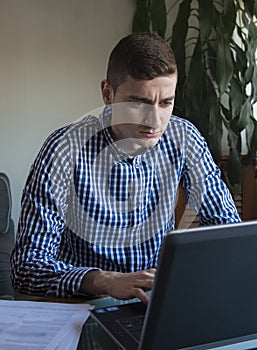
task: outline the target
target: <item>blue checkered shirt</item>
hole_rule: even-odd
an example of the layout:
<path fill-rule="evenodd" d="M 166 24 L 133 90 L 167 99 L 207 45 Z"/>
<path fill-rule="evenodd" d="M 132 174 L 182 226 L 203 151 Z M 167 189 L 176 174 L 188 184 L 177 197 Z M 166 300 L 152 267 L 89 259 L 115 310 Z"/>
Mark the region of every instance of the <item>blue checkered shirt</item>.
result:
<path fill-rule="evenodd" d="M 11 274 L 14 288 L 20 292 L 38 295 L 52 295 L 62 297 L 78 295 L 82 280 L 86 273 L 92 269 L 97 269 L 130 272 L 157 267 L 159 252 L 164 235 L 175 228 L 174 210 L 176 203 L 179 182 L 182 184 L 188 204 L 200 217 L 200 225 L 209 225 L 236 222 L 240 220 L 230 193 L 220 177 L 220 170 L 215 164 L 204 139 L 191 123 L 175 116 L 171 116 L 167 129 L 155 146 L 133 157 L 127 154 L 112 140 L 109 130 L 110 113 L 107 108 L 100 116 L 87 116 L 78 122 L 57 130 L 47 139 L 32 166 L 23 192 L 21 213 L 18 228 L 16 245 L 11 258 Z"/>

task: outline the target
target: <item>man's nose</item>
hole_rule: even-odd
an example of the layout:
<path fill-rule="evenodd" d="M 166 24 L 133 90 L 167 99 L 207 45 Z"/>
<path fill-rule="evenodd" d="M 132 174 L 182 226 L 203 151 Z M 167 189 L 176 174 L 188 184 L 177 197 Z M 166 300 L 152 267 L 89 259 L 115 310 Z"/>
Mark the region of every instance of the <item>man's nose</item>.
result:
<path fill-rule="evenodd" d="M 158 128 L 160 124 L 161 118 L 161 112 L 159 107 L 151 105 L 152 106 L 146 106 L 146 109 L 144 115 L 144 121 L 145 125 L 146 125 L 153 128 Z"/>

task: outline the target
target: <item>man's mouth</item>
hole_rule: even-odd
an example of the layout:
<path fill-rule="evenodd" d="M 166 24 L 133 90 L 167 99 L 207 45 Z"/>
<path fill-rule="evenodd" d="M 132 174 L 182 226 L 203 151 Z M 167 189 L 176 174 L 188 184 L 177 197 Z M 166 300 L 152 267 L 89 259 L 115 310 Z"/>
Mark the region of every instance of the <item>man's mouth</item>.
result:
<path fill-rule="evenodd" d="M 160 136 L 161 134 L 161 130 L 157 129 L 156 131 L 156 129 L 152 130 L 151 129 L 149 130 L 144 130 L 140 131 L 140 134 L 145 137 L 148 138 L 155 138 Z"/>

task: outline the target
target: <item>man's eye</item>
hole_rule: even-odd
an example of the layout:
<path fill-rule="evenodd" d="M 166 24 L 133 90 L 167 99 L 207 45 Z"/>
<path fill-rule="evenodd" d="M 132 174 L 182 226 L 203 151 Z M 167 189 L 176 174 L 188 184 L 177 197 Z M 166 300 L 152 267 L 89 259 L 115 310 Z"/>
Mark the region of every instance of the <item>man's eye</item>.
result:
<path fill-rule="evenodd" d="M 162 108 L 163 107 L 167 107 L 172 105 L 173 103 L 173 101 L 169 100 L 170 101 L 165 101 L 161 103 Z"/>
<path fill-rule="evenodd" d="M 137 108 L 139 108 L 145 106 L 145 103 L 141 101 L 134 101 L 130 102 L 132 107 Z"/>

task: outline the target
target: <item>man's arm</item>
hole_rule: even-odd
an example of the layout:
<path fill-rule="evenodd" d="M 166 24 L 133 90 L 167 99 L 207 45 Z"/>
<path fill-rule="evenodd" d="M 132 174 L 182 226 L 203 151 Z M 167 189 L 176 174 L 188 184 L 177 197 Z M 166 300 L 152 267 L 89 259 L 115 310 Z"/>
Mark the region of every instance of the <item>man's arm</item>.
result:
<path fill-rule="evenodd" d="M 144 292 L 152 289 L 154 279 L 155 275 L 156 269 L 150 269 L 148 270 L 140 271 L 132 273 L 125 273 L 106 271 L 89 271 L 83 278 L 80 290 L 80 292 L 93 295 L 106 294 L 115 298 L 120 299 L 128 299 L 136 297 L 140 299 L 143 303 L 147 304 L 149 300 L 149 296 Z"/>
<path fill-rule="evenodd" d="M 74 268 L 73 263 L 66 259 L 59 258 L 63 236 L 66 228 L 65 215 L 68 204 L 69 186 L 71 174 L 69 143 L 62 136 L 62 132 L 57 131 L 47 139 L 39 153 L 31 169 L 23 191 L 21 211 L 15 247 L 12 254 L 11 261 L 11 275 L 14 287 L 17 291 L 28 294 L 41 295 L 69 296 L 75 294 L 85 273 L 84 269 L 78 268 Z"/>
<path fill-rule="evenodd" d="M 241 221 L 231 194 L 226 185 L 221 178 L 221 171 L 215 163 L 205 140 L 195 127 L 191 126 L 191 130 L 188 131 L 187 144 L 186 162 L 185 169 L 182 180 L 182 185 L 186 196 L 186 200 L 190 207 L 196 211 L 200 216 L 200 225 L 212 225 L 239 222 Z"/>

